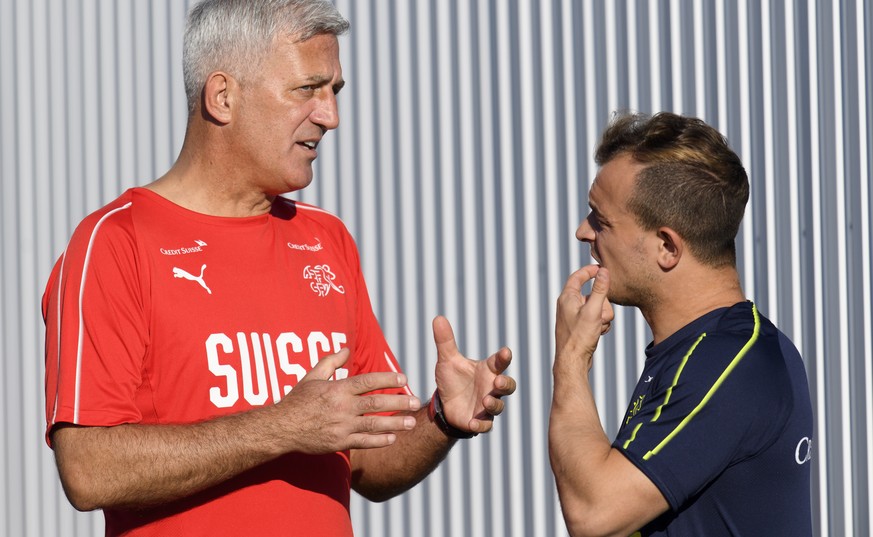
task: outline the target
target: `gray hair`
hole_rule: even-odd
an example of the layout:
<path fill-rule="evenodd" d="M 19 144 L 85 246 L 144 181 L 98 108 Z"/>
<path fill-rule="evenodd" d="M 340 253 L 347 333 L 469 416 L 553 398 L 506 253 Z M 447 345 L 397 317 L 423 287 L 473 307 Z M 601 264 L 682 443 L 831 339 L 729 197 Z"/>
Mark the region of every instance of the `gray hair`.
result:
<path fill-rule="evenodd" d="M 208 74 L 221 69 L 241 81 L 255 71 L 270 50 L 278 36 L 290 36 L 298 43 L 319 34 L 341 35 L 348 30 L 349 23 L 329 0 L 204 0 L 193 8 L 189 14 L 184 36 L 183 53 L 183 73 L 189 114 L 193 113 Z"/>

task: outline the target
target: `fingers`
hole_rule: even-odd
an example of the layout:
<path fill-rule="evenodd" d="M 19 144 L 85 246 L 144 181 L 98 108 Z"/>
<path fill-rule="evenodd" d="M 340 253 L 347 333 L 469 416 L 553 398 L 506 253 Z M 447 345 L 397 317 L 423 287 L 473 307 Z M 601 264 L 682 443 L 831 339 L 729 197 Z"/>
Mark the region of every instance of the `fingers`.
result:
<path fill-rule="evenodd" d="M 385 433 L 394 431 L 411 430 L 416 425 L 416 419 L 410 415 L 395 415 L 387 416 L 371 415 L 360 418 L 355 433 Z"/>
<path fill-rule="evenodd" d="M 387 433 L 383 434 L 353 434 L 348 437 L 348 449 L 367 449 L 385 447 L 392 445 L 396 440 L 396 434 L 392 433 Z"/>
<path fill-rule="evenodd" d="M 387 416 L 372 415 L 359 418 L 356 423 L 354 434 L 381 434 L 414 429 L 417 420 L 412 415 L 395 415 Z"/>
<path fill-rule="evenodd" d="M 484 398 L 483 403 L 484 408 L 487 413 L 492 416 L 498 416 L 503 412 L 505 408 L 505 404 L 503 400 L 497 397 L 489 395 Z"/>
<path fill-rule="evenodd" d="M 353 376 L 337 382 L 347 386 L 352 394 L 358 395 L 378 390 L 400 388 L 406 386 L 408 381 L 404 374 L 391 372 L 379 372 Z M 316 380 L 330 380 L 337 369 L 343 366 L 347 361 L 351 352 L 345 348 L 336 353 L 326 356 L 317 362 L 315 366 L 301 379 L 300 383 Z M 402 410 L 409 410 L 405 406 Z"/>
<path fill-rule="evenodd" d="M 356 398 L 356 411 L 360 414 L 366 414 L 386 412 L 417 411 L 421 406 L 421 402 L 417 397 L 405 395 L 377 394 L 375 395 L 363 396 Z"/>
<path fill-rule="evenodd" d="M 603 304 L 601 317 L 602 323 L 601 335 L 606 334 L 611 328 L 611 323 L 614 319 L 615 315 L 613 310 L 612 305 L 609 300 L 605 300 Z"/>
<path fill-rule="evenodd" d="M 516 381 L 511 377 L 503 375 L 498 375 L 494 381 L 494 390 L 482 398 L 482 410 L 469 421 L 467 425 L 469 430 L 476 433 L 485 433 L 492 430 L 494 417 L 500 415 L 505 409 L 505 403 L 500 397 L 512 394 L 516 388 Z"/>
<path fill-rule="evenodd" d="M 510 395 L 515 392 L 517 385 L 515 379 L 506 375 L 500 375 L 495 378 L 494 385 L 495 388 L 490 395 L 501 397 L 506 395 Z"/>
<path fill-rule="evenodd" d="M 402 388 L 407 385 L 407 379 L 405 375 L 401 373 L 387 372 L 375 372 L 353 376 L 338 382 L 347 386 L 350 393 L 357 395 L 385 389 Z"/>
<path fill-rule="evenodd" d="M 397 437 L 396 432 L 412 430 L 416 424 L 415 418 L 409 415 L 397 415 L 393 416 L 367 416 L 356 419 L 356 430 L 347 437 L 348 447 L 352 449 L 362 449 L 384 447 L 393 444 Z"/>
<path fill-rule="evenodd" d="M 487 361 L 488 366 L 491 371 L 496 374 L 500 374 L 508 368 L 512 360 L 512 353 L 510 349 L 506 347 L 504 347 L 490 357 Z"/>
<path fill-rule="evenodd" d="M 595 276 L 601 267 L 595 263 L 581 268 L 570 275 L 567 280 L 562 293 L 568 293 L 568 292 L 576 294 L 581 293 L 582 287 Z"/>
<path fill-rule="evenodd" d="M 612 306 L 607 298 L 609 287 L 609 273 L 607 268 L 593 264 L 581 268 L 570 275 L 567 280 L 558 302 L 559 315 L 563 308 L 570 312 L 585 311 L 585 319 L 593 321 L 596 316 L 602 323 L 602 333 L 606 333 L 610 329 L 610 324 L 614 318 L 614 312 Z M 587 296 L 582 296 L 583 286 L 592 279 L 591 293 Z"/>
<path fill-rule="evenodd" d="M 353 448 L 367 448 L 387 446 L 395 442 L 399 432 L 414 429 L 417 420 L 409 413 L 421 409 L 421 403 L 418 398 L 404 394 L 373 393 L 362 395 L 356 392 L 369 391 L 373 388 L 395 387 L 405 382 L 405 377 L 394 373 L 372 373 L 337 381 L 301 381 L 278 405 L 290 410 L 282 413 L 292 422 L 281 430 L 291 432 L 284 438 L 288 443 L 287 450 L 308 453 L 325 453 Z"/>
<path fill-rule="evenodd" d="M 501 398 L 505 396 L 510 395 L 516 391 L 516 381 L 511 377 L 504 375 L 498 375 L 494 381 L 494 390 L 483 398 L 482 402 L 484 410 L 491 418 L 502 413 L 505 408 L 505 403 Z"/>
<path fill-rule="evenodd" d="M 610 303 L 608 299 L 603 302 L 602 311 L 602 318 L 606 321 L 610 322 L 614 320 L 615 314 L 614 316 L 614 311 L 611 303 Z"/>
<path fill-rule="evenodd" d="M 469 422 L 468 426 L 471 432 L 474 432 L 478 434 L 490 432 L 493 427 L 493 419 L 490 415 L 488 419 L 474 419 Z"/>

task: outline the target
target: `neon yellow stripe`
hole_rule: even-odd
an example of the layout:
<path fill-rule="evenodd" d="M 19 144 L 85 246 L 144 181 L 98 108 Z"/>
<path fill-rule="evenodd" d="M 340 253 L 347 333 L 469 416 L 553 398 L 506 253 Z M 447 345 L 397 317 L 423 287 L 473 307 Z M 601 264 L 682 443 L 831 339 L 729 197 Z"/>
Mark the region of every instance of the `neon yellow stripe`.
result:
<path fill-rule="evenodd" d="M 630 438 L 624 443 L 623 448 L 626 449 L 635 438 L 638 430 L 639 430 L 643 423 L 639 423 L 634 429 Z"/>
<path fill-rule="evenodd" d="M 661 413 L 661 409 L 668 403 L 674 387 L 678 384 L 678 381 L 686 363 L 693 352 L 702 339 L 706 337 L 706 333 L 703 333 L 690 348 L 684 357 L 674 377 L 673 383 L 668 389 L 663 403 L 657 407 L 653 417 L 649 422 L 655 422 L 659 417 Z M 626 449 L 635 438 L 637 432 L 642 425 L 641 422 L 634 430 L 632 437 L 622 446 Z"/>
<path fill-rule="evenodd" d="M 754 327 L 752 336 L 727 367 L 694 410 L 687 416 L 682 421 L 674 430 L 651 451 L 644 455 L 643 460 L 649 460 L 652 456 L 656 455 L 695 417 L 709 401 L 725 380 L 732 372 L 756 341 L 759 335 L 760 329 L 760 320 L 756 306 L 752 303 L 752 311 L 754 319 Z"/>
<path fill-rule="evenodd" d="M 673 383 L 668 389 L 663 403 L 657 407 L 651 422 L 654 422 L 658 420 L 661 414 L 662 408 L 669 402 L 673 389 L 678 383 L 681 374 L 688 360 L 700 342 L 706 337 L 706 333 L 703 333 L 690 348 L 684 357 L 674 377 Z"/>

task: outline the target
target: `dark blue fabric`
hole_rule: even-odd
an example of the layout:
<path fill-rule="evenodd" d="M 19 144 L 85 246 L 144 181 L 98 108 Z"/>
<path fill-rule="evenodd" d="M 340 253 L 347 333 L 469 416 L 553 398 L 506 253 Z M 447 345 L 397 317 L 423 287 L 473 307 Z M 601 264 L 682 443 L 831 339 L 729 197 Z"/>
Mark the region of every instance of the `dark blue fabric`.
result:
<path fill-rule="evenodd" d="M 641 530 L 642 536 L 812 536 L 810 482 L 813 417 L 806 374 L 801 357 L 792 343 L 768 319 L 757 313 L 751 301 L 705 314 L 657 345 L 646 348 L 646 362 L 628 410 L 613 446 L 622 451 L 661 491 L 672 509 Z M 753 341 L 756 314 L 760 329 Z"/>

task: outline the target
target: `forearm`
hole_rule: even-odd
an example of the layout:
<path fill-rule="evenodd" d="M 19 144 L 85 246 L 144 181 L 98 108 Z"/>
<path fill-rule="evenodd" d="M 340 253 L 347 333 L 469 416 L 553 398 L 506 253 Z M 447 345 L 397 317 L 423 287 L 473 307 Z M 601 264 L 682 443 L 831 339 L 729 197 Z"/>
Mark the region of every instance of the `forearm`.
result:
<path fill-rule="evenodd" d="M 429 418 L 427 406 L 409 414 L 416 418 L 416 425 L 412 430 L 398 434 L 396 442 L 388 447 L 364 450 L 351 450 L 352 472 L 352 485 L 357 492 L 371 501 L 386 501 L 406 491 L 421 481 L 435 469 L 446 456 L 456 440 L 448 437 Z"/>
<path fill-rule="evenodd" d="M 86 510 L 101 508 L 139 508 L 161 504 L 188 496 L 224 481 L 242 472 L 278 456 L 283 451 L 276 440 L 281 434 L 269 417 L 274 407 L 267 408 L 188 425 L 122 425 L 111 427 L 84 427 L 62 426 L 54 431 L 53 439 L 60 476 L 67 496 L 77 509 Z"/>
<path fill-rule="evenodd" d="M 585 365 L 569 357 L 560 355 L 556 358 L 554 370 L 554 392 L 549 425 L 549 444 L 550 460 L 566 522 L 571 535 L 608 535 L 615 531 L 622 532 L 621 525 L 616 516 L 616 508 L 623 500 L 614 494 L 621 489 L 610 485 L 621 475 L 616 465 L 625 461 L 616 460 L 624 457 L 613 449 L 602 427 L 588 378 L 588 371 Z"/>
<path fill-rule="evenodd" d="M 110 427 L 82 427 L 60 424 L 52 433 L 59 473 L 68 497 L 75 507 L 82 510 L 110 507 L 127 508 L 151 506 L 182 498 L 217 484 L 285 453 L 325 454 L 353 449 L 379 448 L 392 444 L 402 431 L 413 429 L 414 421 L 396 412 L 420 408 L 419 399 L 405 394 L 372 394 L 380 390 L 395 390 L 408 384 L 405 376 L 394 372 L 367 373 L 340 380 L 329 380 L 351 355 L 346 348 L 338 353 L 322 358 L 284 399 L 275 404 L 240 413 L 191 424 L 177 425 L 121 425 Z"/>
<path fill-rule="evenodd" d="M 567 527 L 572 536 L 626 536 L 636 531 L 669 507 L 664 497 L 654 483 L 619 450 L 612 447 L 603 430 L 588 378 L 596 348 L 601 336 L 608 331 L 613 315 L 607 296 L 609 288 L 609 271 L 596 265 L 589 265 L 575 272 L 569 277 L 558 301 L 556 320 L 556 353 L 553 367 L 554 387 L 549 430 L 550 459 Z M 582 293 L 582 287 L 593 278 L 591 293 L 587 298 Z"/>
<path fill-rule="evenodd" d="M 574 503 L 596 500 L 598 496 L 592 476 L 597 473 L 610 454 L 611 445 L 602 427 L 588 378 L 587 370 L 561 363 L 559 358 L 554 366 L 554 388 L 549 427 L 549 443 L 551 464 L 556 477 L 556 482 L 561 500 L 573 498 Z"/>

